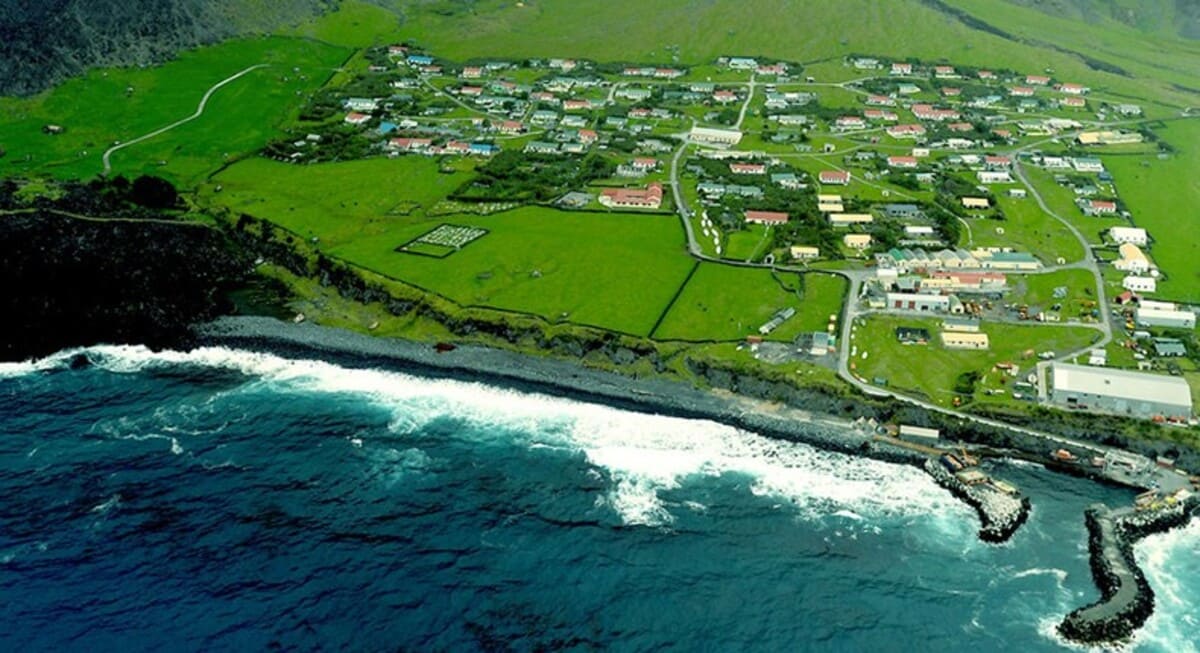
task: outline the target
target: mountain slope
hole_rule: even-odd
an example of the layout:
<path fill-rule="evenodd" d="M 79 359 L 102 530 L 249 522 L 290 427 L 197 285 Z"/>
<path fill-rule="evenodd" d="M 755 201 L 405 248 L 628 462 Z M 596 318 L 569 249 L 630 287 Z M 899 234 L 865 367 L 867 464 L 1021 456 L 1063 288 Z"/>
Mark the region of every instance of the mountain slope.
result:
<path fill-rule="evenodd" d="M 214 42 L 240 34 L 270 31 L 315 15 L 331 6 L 329 0 L 45 0 L 31 3 L 26 0 L 0 0 L 0 95 L 25 95 L 34 93 L 92 66 L 103 65 L 136 65 L 158 62 L 185 48 Z"/>

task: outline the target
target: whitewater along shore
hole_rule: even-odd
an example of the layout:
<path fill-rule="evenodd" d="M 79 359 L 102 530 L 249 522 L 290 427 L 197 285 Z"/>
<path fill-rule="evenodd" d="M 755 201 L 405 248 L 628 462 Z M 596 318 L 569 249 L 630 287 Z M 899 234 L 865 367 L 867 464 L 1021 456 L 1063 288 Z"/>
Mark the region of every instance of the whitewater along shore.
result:
<path fill-rule="evenodd" d="M 937 482 L 973 508 L 981 520 L 980 538 L 989 542 L 1003 542 L 1013 535 L 1029 514 L 1028 500 L 981 500 L 980 489 L 959 490 L 952 475 L 948 483 L 938 472 L 948 473 L 924 454 L 877 440 L 873 429 L 864 429 L 847 420 L 721 392 L 704 391 L 680 382 L 650 378 L 638 378 L 587 368 L 566 360 L 539 357 L 469 344 L 442 351 L 430 345 L 394 339 L 384 339 L 311 324 L 293 324 L 263 317 L 227 317 L 196 327 L 196 344 L 265 351 L 288 357 L 317 357 L 350 367 L 375 367 L 434 377 L 488 383 L 526 391 L 539 392 L 636 411 L 717 422 L 770 437 L 808 444 L 822 449 L 920 467 L 932 475 Z"/>

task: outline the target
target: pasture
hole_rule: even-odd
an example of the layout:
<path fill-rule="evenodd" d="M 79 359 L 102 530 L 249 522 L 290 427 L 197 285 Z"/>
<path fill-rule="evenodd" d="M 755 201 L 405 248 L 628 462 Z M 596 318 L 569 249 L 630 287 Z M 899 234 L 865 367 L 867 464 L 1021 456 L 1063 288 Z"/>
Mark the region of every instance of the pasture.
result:
<path fill-rule="evenodd" d="M 35 97 L 23 99 L 0 98 L 0 146 L 8 152 L 0 161 L 0 175 L 49 175 L 59 178 L 88 178 L 102 173 L 102 152 L 118 141 L 129 141 L 193 114 L 206 91 L 218 82 L 256 64 L 268 64 L 219 89 L 212 96 L 202 117 L 163 134 L 113 154 L 113 174 L 158 174 L 187 187 L 228 160 L 255 151 L 277 134 L 280 126 L 292 119 L 306 96 L 319 87 L 350 53 L 344 49 L 304 39 L 268 37 L 233 40 L 214 46 L 185 51 L 175 59 L 160 66 L 94 70 Z M 54 136 L 43 133 L 45 125 L 60 125 L 66 132 Z"/>
<path fill-rule="evenodd" d="M 859 375 L 870 381 L 876 378 L 885 379 L 889 388 L 926 398 L 934 403 L 948 407 L 953 405 L 956 382 L 961 374 L 975 372 L 982 378 L 981 387 L 997 383 L 999 375 L 993 371 L 993 365 L 1002 362 L 1014 362 L 1030 368 L 1032 362 L 1023 360 L 1023 353 L 1031 349 L 1038 352 L 1052 350 L 1060 353 L 1083 348 L 1099 338 L 1099 332 L 1087 328 L 1055 325 L 1020 325 L 984 321 L 981 330 L 990 336 L 990 350 L 957 350 L 944 347 L 939 336 L 942 319 L 887 315 L 875 315 L 867 319 L 864 325 L 858 326 L 852 344 L 858 350 L 852 360 Z M 902 327 L 925 328 L 932 336 L 928 345 L 903 345 L 896 339 L 895 328 Z"/>
<path fill-rule="evenodd" d="M 797 313 L 767 337 L 771 340 L 790 341 L 802 332 L 825 330 L 830 315 L 839 315 L 846 290 L 846 283 L 842 278 L 826 274 L 773 273 L 769 270 L 740 268 L 709 263 L 701 263 L 652 335 L 655 339 L 701 341 L 718 340 L 731 341 L 744 339 L 748 335 L 756 335 L 758 327 L 769 320 L 775 312 L 785 308 L 795 308 Z"/>
<path fill-rule="evenodd" d="M 1187 221 L 1196 219 L 1195 207 L 1200 206 L 1200 182 L 1197 177 L 1200 166 L 1200 120 L 1173 121 L 1157 131 L 1161 138 L 1172 145 L 1176 151 L 1163 160 L 1154 155 L 1128 155 L 1106 156 L 1103 160 L 1113 176 L 1122 199 L 1130 210 L 1134 225 L 1147 229 L 1153 240 L 1149 254 L 1164 273 L 1164 278 L 1159 281 L 1158 297 L 1197 303 L 1200 299 L 1200 246 L 1192 235 L 1194 228 L 1187 225 Z"/>
<path fill-rule="evenodd" d="M 460 305 L 490 307 L 646 336 L 694 265 L 686 254 L 682 229 L 676 216 L 617 213 L 568 212 L 533 206 L 490 215 L 458 214 L 430 216 L 425 213 L 467 178 L 466 172 L 440 173 L 436 162 L 428 158 L 403 157 L 295 167 L 260 159 L 242 161 L 213 178 L 224 187 L 219 195 L 208 186 L 205 195 L 236 212 L 244 212 L 274 222 L 309 240 L 313 239 L 328 254 L 377 273 L 446 296 Z M 487 235 L 443 259 L 395 252 L 395 248 L 419 237 L 444 223 L 487 230 Z M 392 210 L 404 205 L 403 216 Z"/>

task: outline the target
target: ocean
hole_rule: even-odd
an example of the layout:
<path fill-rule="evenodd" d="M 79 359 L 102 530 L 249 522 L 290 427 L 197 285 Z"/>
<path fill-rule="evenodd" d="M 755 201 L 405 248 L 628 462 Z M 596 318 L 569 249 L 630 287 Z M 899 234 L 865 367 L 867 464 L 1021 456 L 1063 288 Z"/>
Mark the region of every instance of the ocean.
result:
<path fill-rule="evenodd" d="M 0 366 L 0 651 L 394 650 L 431 651 L 577 650 L 1050 651 L 1066 649 L 1053 628 L 1068 611 L 1098 598 L 1087 564 L 1083 509 L 1092 502 L 1129 503 L 1133 493 L 1023 465 L 996 466 L 993 473 L 1018 485 L 1033 501 L 1032 517 L 1010 542 L 997 546 L 977 540 L 978 518 L 917 469 L 820 451 L 707 422 L 651 415 L 495 387 L 214 348 L 157 354 L 136 346 L 83 349 L 95 365 L 72 371 L 70 351 L 35 362 Z M 1125 651 L 1200 651 L 1200 519 L 1185 528 L 1146 539 L 1135 550 L 1159 599 L 1155 615 Z"/>

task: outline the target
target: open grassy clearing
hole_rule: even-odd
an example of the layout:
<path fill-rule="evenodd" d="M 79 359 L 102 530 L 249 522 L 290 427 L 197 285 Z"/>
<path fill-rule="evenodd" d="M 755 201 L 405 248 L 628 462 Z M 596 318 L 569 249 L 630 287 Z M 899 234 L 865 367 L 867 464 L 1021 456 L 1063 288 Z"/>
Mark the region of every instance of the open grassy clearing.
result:
<path fill-rule="evenodd" d="M 1038 274 L 1029 274 L 1010 277 L 1010 285 L 1014 289 L 1004 301 L 1038 307 L 1047 310 L 1055 304 L 1062 304 L 1064 319 L 1068 315 L 1077 316 L 1080 310 L 1090 306 L 1086 302 L 1094 302 L 1096 293 L 1094 276 L 1088 270 L 1078 269 L 1070 269 Z M 1057 298 L 1053 295 L 1056 288 L 1067 287 L 1066 297 Z"/>
<path fill-rule="evenodd" d="M 1065 225 L 1044 213 L 1033 198 L 1014 199 L 998 191 L 997 203 L 1006 216 L 1006 220 L 971 220 L 971 232 L 974 245 L 983 247 L 990 246 L 1009 246 L 1030 252 L 1048 264 L 1053 264 L 1060 256 L 1068 262 L 1082 261 L 1086 251 L 1076 237 Z M 1004 233 L 998 233 L 997 229 L 1001 229 Z"/>
<path fill-rule="evenodd" d="M 1126 225 L 1125 221 L 1116 217 L 1098 217 L 1086 216 L 1075 203 L 1076 197 L 1071 189 L 1061 186 L 1054 181 L 1054 175 L 1046 170 L 1029 166 L 1023 166 L 1023 170 L 1030 182 L 1038 191 L 1049 208 L 1080 230 L 1090 243 L 1099 244 L 1103 242 L 1103 234 L 1109 227 Z M 1031 197 L 1027 201 L 1036 203 L 1035 199 Z"/>
<path fill-rule="evenodd" d="M 0 174 L 48 174 L 61 178 L 89 178 L 102 172 L 102 152 L 117 141 L 131 140 L 193 114 L 204 93 L 216 83 L 255 64 L 269 64 L 215 91 L 201 117 L 154 138 L 116 152 L 112 158 L 114 173 L 130 175 L 153 172 L 187 186 L 220 166 L 227 157 L 253 152 L 277 134 L 281 124 L 292 119 L 306 95 L 319 87 L 350 51 L 304 39 L 272 37 L 237 40 L 181 53 L 177 59 L 157 67 L 95 70 L 30 99 L 0 98 L 0 146 L 8 152 L 0 161 Z M 67 132 L 52 136 L 41 131 L 48 124 L 62 125 Z"/>
<path fill-rule="evenodd" d="M 1105 164 L 1113 175 L 1121 196 L 1132 214 L 1134 225 L 1148 229 L 1153 240 L 1150 256 L 1166 275 L 1159 283 L 1158 296 L 1190 302 L 1200 301 L 1200 244 L 1193 235 L 1197 219 L 1196 209 L 1200 204 L 1200 120 L 1172 121 L 1156 132 L 1177 151 L 1164 160 L 1154 155 L 1125 155 L 1104 157 Z"/>
<path fill-rule="evenodd" d="M 847 284 L 842 278 L 826 274 L 773 273 L 769 270 L 732 267 L 702 262 L 684 288 L 653 336 L 661 340 L 739 340 L 758 333 L 757 328 L 769 320 L 775 312 L 785 308 L 795 308 L 798 313 L 768 336 L 769 340 L 790 341 L 803 332 L 825 330 L 830 315 L 839 315 Z M 802 284 L 803 290 L 800 297 L 796 291 Z"/>
<path fill-rule="evenodd" d="M 396 159 L 373 159 L 304 166 L 281 163 L 261 158 L 251 158 L 237 163 L 222 171 L 201 188 L 201 197 L 235 210 L 270 219 L 305 237 L 319 236 L 325 247 L 337 247 L 362 238 L 392 237 L 423 218 L 422 212 L 428 210 L 469 178 L 466 172 L 441 173 L 436 162 L 428 158 L 403 157 Z M 217 184 L 224 188 L 219 194 L 213 193 Z M 413 216 L 406 220 L 398 212 L 405 212 Z"/>
<path fill-rule="evenodd" d="M 951 406 L 955 395 L 955 384 L 960 374 L 976 372 L 982 377 L 990 373 L 999 379 L 992 369 L 997 362 L 1014 362 L 1030 368 L 1033 362 L 1025 361 L 1023 355 L 1027 350 L 1064 352 L 1082 348 L 1099 338 L 1099 333 L 1088 328 L 1051 325 L 1018 325 L 985 321 L 981 329 L 990 337 L 990 349 L 983 351 L 946 349 L 939 338 L 941 319 L 876 315 L 867 319 L 864 325 L 856 327 L 852 344 L 857 352 L 853 359 L 857 373 L 869 381 L 878 378 L 886 380 L 889 388 L 924 397 L 940 405 Z M 927 345 L 903 345 L 896 339 L 895 329 L 902 326 L 928 329 L 932 341 Z"/>
<path fill-rule="evenodd" d="M 462 214 L 427 217 L 424 213 L 467 178 L 464 173 L 441 174 L 432 159 L 410 157 L 295 167 L 263 160 L 247 160 L 230 167 L 212 180 L 225 188 L 210 198 L 235 210 L 268 219 L 306 238 L 317 238 L 323 251 L 375 272 L 446 296 L 460 304 L 524 312 L 646 336 L 694 264 L 685 253 L 682 230 L 674 215 L 566 212 L 540 207 L 528 207 L 488 216 Z M 489 229 L 489 234 L 443 259 L 394 252 L 396 247 L 444 223 Z M 397 206 L 406 207 L 405 216 L 394 213 Z"/>

